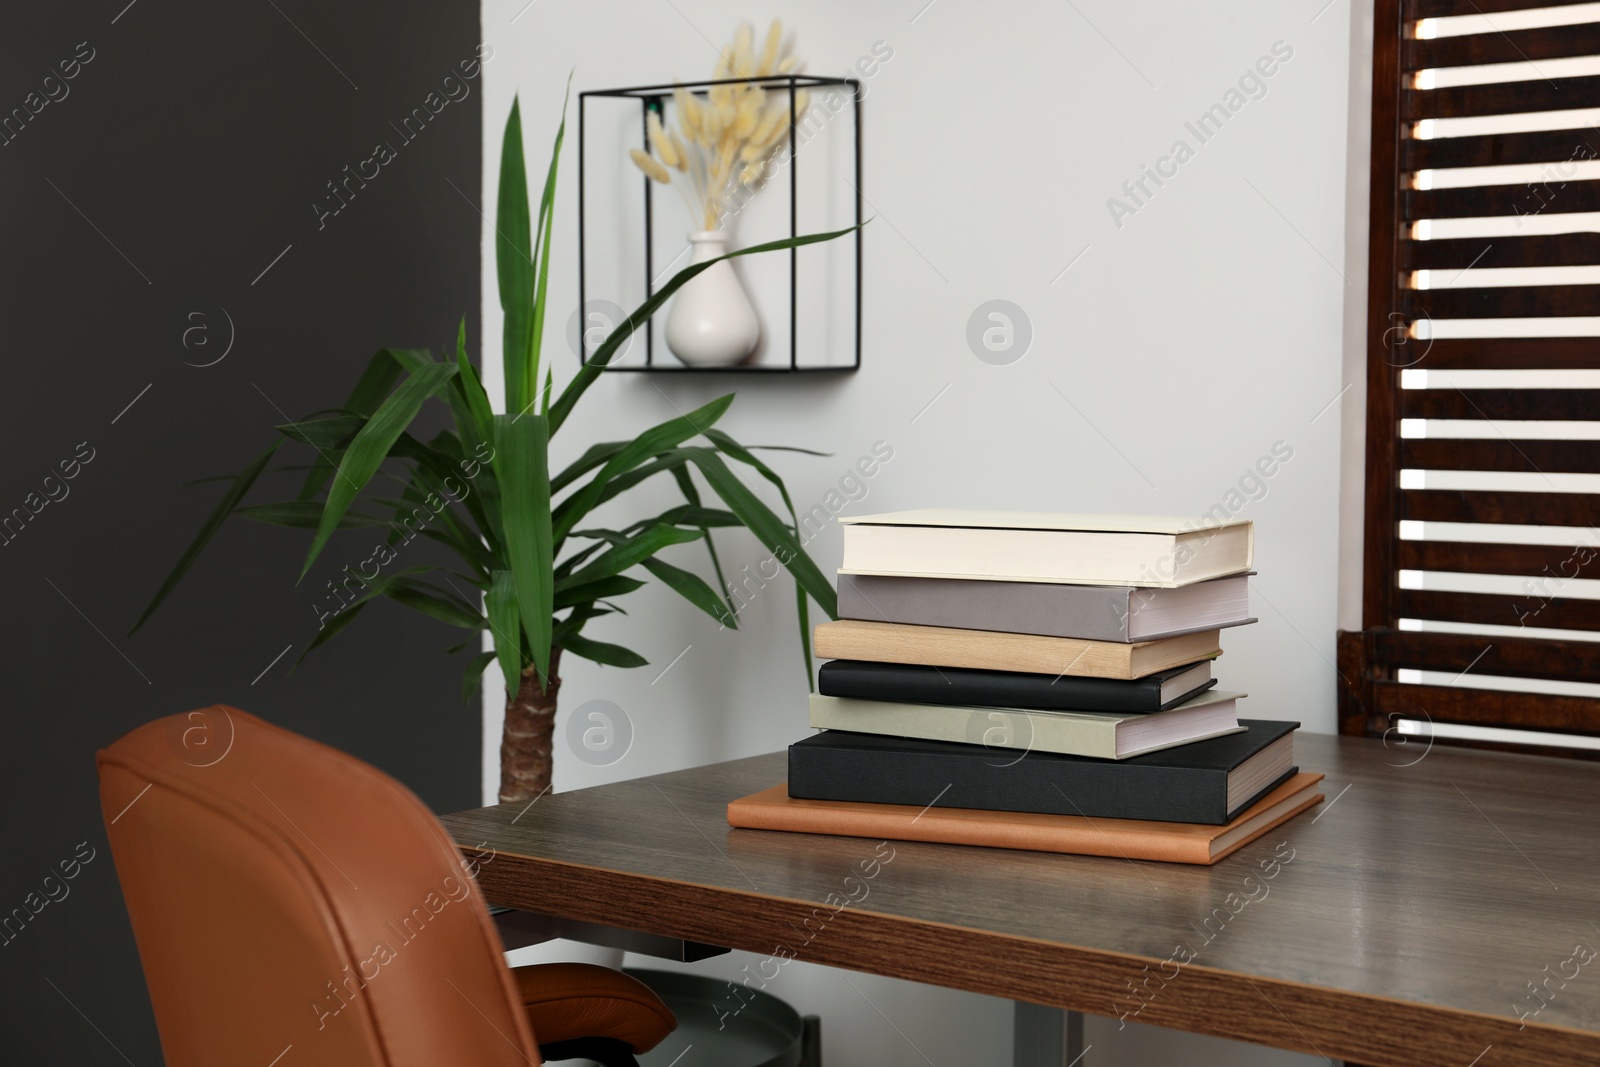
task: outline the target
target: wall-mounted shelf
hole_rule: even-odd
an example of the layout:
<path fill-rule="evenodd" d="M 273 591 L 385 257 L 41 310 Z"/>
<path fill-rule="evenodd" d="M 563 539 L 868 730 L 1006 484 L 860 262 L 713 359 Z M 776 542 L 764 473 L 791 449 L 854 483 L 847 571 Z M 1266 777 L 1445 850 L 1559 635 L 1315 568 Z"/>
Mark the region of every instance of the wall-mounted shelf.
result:
<path fill-rule="evenodd" d="M 849 373 L 859 370 L 859 356 L 856 362 L 851 364 L 810 366 L 770 365 L 757 364 L 711 367 L 676 365 L 661 363 L 637 365 L 617 365 L 606 368 L 608 373 L 625 373 L 632 372 L 705 374 L 750 373 L 787 374 L 828 373 Z"/>
<path fill-rule="evenodd" d="M 800 236 L 802 215 L 807 216 L 807 233 L 862 223 L 860 81 L 797 74 L 683 83 L 681 87 L 701 98 L 719 84 L 754 84 L 770 90 L 787 90 L 790 109 L 788 146 L 777 155 L 776 176 L 763 187 L 764 194 L 787 188 L 787 236 Z M 635 372 L 713 374 L 853 372 L 861 365 L 861 230 L 833 242 L 787 250 L 786 362 L 764 361 L 721 367 L 693 367 L 680 364 L 657 335 L 656 321 L 664 318 L 665 308 L 639 331 L 644 340 L 644 362 L 614 362 L 606 372 Z M 595 227 L 591 207 L 615 228 L 620 217 L 631 213 L 593 196 L 588 156 L 593 134 L 590 113 L 591 101 L 618 102 L 631 113 L 636 103 L 637 119 L 612 116 L 612 125 L 603 128 L 604 152 L 596 159 L 613 168 L 613 190 L 622 190 L 629 146 L 649 151 L 648 115 L 655 110 L 665 122 L 677 84 L 664 84 L 580 92 L 578 97 L 579 215 L 579 308 L 588 308 L 596 288 L 589 276 Z M 830 336 L 814 339 L 823 329 L 808 329 L 801 302 L 815 289 L 845 290 L 838 280 L 810 281 L 801 293 L 802 253 L 845 242 L 854 242 L 847 259 L 854 276 L 847 287 L 853 297 L 853 318 L 816 314 L 812 322 L 838 322 Z M 848 194 L 838 198 L 837 190 L 824 188 L 822 212 L 831 204 L 839 217 L 818 226 L 809 219 L 820 210 L 803 204 L 798 163 L 801 150 L 814 143 L 816 154 L 846 155 Z M 656 263 L 672 254 L 659 255 L 655 246 L 660 239 L 657 205 L 658 184 L 640 175 L 643 193 L 643 216 L 633 220 L 643 271 L 642 301 L 653 294 L 658 281 Z M 578 330 L 578 358 L 587 360 L 593 350 L 588 330 Z M 795 113 L 795 93 L 802 88 L 814 96 L 806 113 Z M 637 144 L 624 144 L 616 134 L 624 121 L 638 132 Z M 836 357 L 824 362 L 802 360 L 802 353 L 819 351 Z M 847 113 L 851 126 L 848 132 L 828 129 Z M 746 246 L 779 236 L 774 233 L 742 244 Z M 744 265 L 761 256 L 735 261 Z M 620 287 L 615 294 L 628 302 Z M 848 351 L 849 363 L 838 357 Z"/>

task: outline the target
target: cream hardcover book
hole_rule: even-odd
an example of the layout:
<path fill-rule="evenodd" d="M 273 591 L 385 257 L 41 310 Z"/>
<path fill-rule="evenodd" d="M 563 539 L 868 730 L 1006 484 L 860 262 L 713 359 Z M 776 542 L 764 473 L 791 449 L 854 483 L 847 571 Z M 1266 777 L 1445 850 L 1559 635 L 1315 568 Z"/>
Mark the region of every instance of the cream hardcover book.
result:
<path fill-rule="evenodd" d="M 1156 516 L 922 509 L 873 515 L 839 517 L 844 527 L 842 573 L 877 575 L 1171 588 L 1251 570 L 1253 562 L 1253 523 L 1249 520 L 1217 520 L 1207 517 Z"/>

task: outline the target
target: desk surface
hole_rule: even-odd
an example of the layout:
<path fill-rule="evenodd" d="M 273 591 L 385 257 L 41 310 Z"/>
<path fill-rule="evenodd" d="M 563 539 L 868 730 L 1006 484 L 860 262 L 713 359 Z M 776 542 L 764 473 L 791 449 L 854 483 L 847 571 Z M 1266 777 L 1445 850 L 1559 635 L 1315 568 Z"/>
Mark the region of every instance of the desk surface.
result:
<path fill-rule="evenodd" d="M 988 849 L 732 829 L 725 822 L 726 802 L 784 780 L 784 756 L 773 754 L 546 797 L 527 810 L 507 805 L 446 816 L 445 825 L 463 849 L 486 844 L 499 853 L 478 878 L 491 903 L 1016 999 L 1369 1063 L 1512 1064 L 1600 1062 L 1600 777 L 1595 764 L 1463 749 L 1301 734 L 1296 762 L 1326 774 L 1324 803 L 1209 868 Z"/>

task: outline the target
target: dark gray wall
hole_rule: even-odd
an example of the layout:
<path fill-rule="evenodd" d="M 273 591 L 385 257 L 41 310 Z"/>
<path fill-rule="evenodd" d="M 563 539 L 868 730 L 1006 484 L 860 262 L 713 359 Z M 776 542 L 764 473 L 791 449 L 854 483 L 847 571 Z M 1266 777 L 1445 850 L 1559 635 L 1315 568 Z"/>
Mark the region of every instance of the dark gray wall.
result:
<path fill-rule="evenodd" d="M 303 533 L 235 522 L 151 625 L 129 639 L 130 624 L 218 495 L 217 484 L 179 490 L 186 480 L 238 470 L 273 438 L 273 424 L 337 403 L 378 346 L 441 344 L 464 313 L 475 339 L 479 285 L 479 186 L 481 82 L 458 77 L 478 46 L 478 6 L 466 0 L 237 0 L 97 0 L 14 11 L 0 37 L 0 117 L 56 96 L 25 122 L 13 118 L 0 147 L 0 322 L 5 329 L 0 516 L 26 504 L 63 460 L 91 454 L 26 525 L 0 538 L 0 580 L 6 619 L 0 659 L 6 737 L 0 745 L 0 915 L 20 906 L 83 841 L 98 855 L 0 951 L 0 1063 L 159 1064 L 159 1045 L 97 804 L 93 752 L 140 722 L 216 702 L 229 702 L 366 758 L 410 785 L 437 811 L 472 806 L 478 795 L 480 721 L 458 690 L 463 657 L 442 654 L 462 633 L 383 603 L 293 674 L 288 670 L 317 628 L 311 604 L 335 565 L 363 558 L 367 538 L 332 545 L 323 577 L 293 585 L 306 544 Z M 384 140 L 396 154 L 340 213 L 320 220 L 313 206 L 347 165 L 356 168 Z M 454 73 L 471 95 L 448 103 L 409 144 L 392 127 Z"/>

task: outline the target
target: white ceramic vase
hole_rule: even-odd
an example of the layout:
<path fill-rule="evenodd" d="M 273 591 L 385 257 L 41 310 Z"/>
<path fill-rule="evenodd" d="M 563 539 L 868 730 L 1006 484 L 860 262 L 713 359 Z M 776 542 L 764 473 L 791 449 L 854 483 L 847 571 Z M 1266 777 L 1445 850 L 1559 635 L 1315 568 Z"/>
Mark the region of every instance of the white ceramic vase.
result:
<path fill-rule="evenodd" d="M 730 262 L 723 260 L 694 277 L 675 294 L 666 322 L 665 336 L 668 347 L 681 362 L 693 367 L 733 366 L 752 355 L 760 339 L 760 327 L 756 312 Z M 727 253 L 727 234 L 720 231 L 699 231 L 687 235 L 693 250 L 691 265 L 705 262 Z"/>

